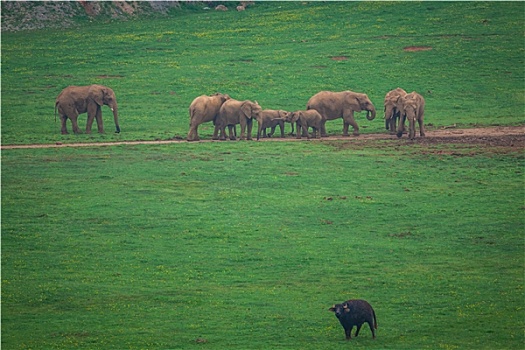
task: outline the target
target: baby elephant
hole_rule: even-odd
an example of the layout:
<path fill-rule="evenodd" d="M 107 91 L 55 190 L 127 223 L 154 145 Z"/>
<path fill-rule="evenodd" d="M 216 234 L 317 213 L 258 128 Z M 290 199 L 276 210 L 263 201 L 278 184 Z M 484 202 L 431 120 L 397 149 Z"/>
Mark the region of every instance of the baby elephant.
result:
<path fill-rule="evenodd" d="M 357 326 L 355 337 L 357 337 L 362 325 L 367 322 L 372 332 L 372 336 L 375 340 L 375 331 L 377 327 L 376 315 L 371 305 L 366 300 L 349 300 L 341 304 L 336 304 L 328 310 L 332 311 L 339 320 L 345 331 L 346 340 L 351 340 L 351 331 L 354 326 Z"/>
<path fill-rule="evenodd" d="M 262 132 L 264 138 L 266 135 L 266 129 L 271 127 L 271 131 L 268 135 L 269 138 L 274 134 L 276 127 L 279 126 L 281 133 L 281 138 L 284 138 L 284 128 L 285 118 L 290 113 L 283 110 L 269 110 L 263 110 L 257 118 L 258 124 L 257 140 L 259 140 Z"/>
<path fill-rule="evenodd" d="M 295 138 L 300 139 L 301 137 L 301 127 L 302 129 L 302 134 L 307 136 L 308 140 L 310 138 L 308 133 L 308 129 L 310 126 L 313 130 L 313 138 L 321 138 L 321 131 L 324 125 L 325 121 L 319 112 L 313 109 L 310 110 L 306 110 L 293 112 L 286 116 L 286 121 L 292 123 L 296 123 L 297 134 Z"/>

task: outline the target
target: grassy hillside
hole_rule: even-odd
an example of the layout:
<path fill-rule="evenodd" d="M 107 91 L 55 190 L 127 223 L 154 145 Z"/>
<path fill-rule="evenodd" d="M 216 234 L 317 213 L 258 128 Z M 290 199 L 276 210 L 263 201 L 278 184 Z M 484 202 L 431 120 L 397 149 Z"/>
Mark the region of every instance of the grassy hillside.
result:
<path fill-rule="evenodd" d="M 84 23 L 77 29 L 31 31 L 3 34 L 2 42 L 2 143 L 7 144 L 37 142 L 152 139 L 166 139 L 187 134 L 188 125 L 188 106 L 195 96 L 221 91 L 235 98 L 256 100 L 265 108 L 302 109 L 310 96 L 321 90 L 350 90 L 367 93 L 380 111 L 385 93 L 398 86 L 420 92 L 427 100 L 427 122 L 437 127 L 452 124 L 506 125 L 523 123 L 524 91 L 523 3 L 462 2 L 456 3 L 416 3 L 394 2 L 334 3 L 271 2 L 258 4 L 244 12 L 184 11 L 169 19 Z M 116 91 L 120 107 L 122 135 L 61 136 L 59 124 L 53 122 L 54 99 L 65 86 L 93 83 L 107 84 Z M 357 118 L 365 133 L 384 131 L 380 112 L 375 120 L 369 123 L 362 115 Z M 328 132 L 338 135 L 341 130 L 341 122 L 328 122 Z M 427 46 L 432 50 L 410 52 L 403 49 L 412 46 Z M 105 107 L 106 130 L 111 131 L 111 112 Z M 203 137 L 210 137 L 212 131 L 210 125 L 202 128 Z M 85 126 L 85 115 L 79 123 Z"/>
<path fill-rule="evenodd" d="M 220 142 L 73 148 L 2 150 L 2 289 L 2 349 L 349 349 L 523 349 L 524 335 L 523 149 L 492 144 L 438 144 L 393 140 L 350 142 L 327 139 L 322 142 Z M 221 91 L 235 98 L 258 100 L 264 108 L 301 109 L 311 95 L 323 89 L 367 92 L 380 112 L 384 93 L 398 86 L 421 92 L 427 100 L 427 122 L 439 127 L 456 123 L 460 126 L 523 124 L 524 108 L 524 3 L 518 2 L 358 2 L 265 2 L 239 13 L 184 9 L 168 18 L 122 22 L 77 20 L 78 29 L 2 33 L 2 144 L 184 138 L 188 129 L 188 105 L 195 96 Z M 104 107 L 106 135 L 62 135 L 53 120 L 54 97 L 67 85 L 102 83 L 115 89 L 120 106 L 122 134 L 113 135 L 110 109 Z M 375 341 L 367 328 L 348 344 L 342 328 L 328 307 L 350 298 L 366 298 L 376 310 L 379 328 Z M 371 123 L 362 114 L 356 118 L 364 133 L 384 132 L 381 112 Z M 328 123 L 329 134 L 341 134 L 341 121 Z M 201 126 L 201 138 L 211 138 L 212 125 Z M 424 51 L 404 51 L 412 46 L 432 48 Z"/>
<path fill-rule="evenodd" d="M 523 157 L 519 154 L 498 155 L 491 150 L 458 147 L 421 150 L 408 145 L 386 151 L 381 141 L 361 149 L 347 149 L 344 143 L 286 142 L 278 143 L 232 142 L 152 146 L 125 146 L 90 149 L 9 150 L 2 153 L 2 349 L 56 348 L 185 349 L 200 346 L 211 349 L 316 349 L 357 347 L 379 349 L 520 349 L 523 344 Z M 379 323 L 378 338 L 373 342 L 368 328 L 350 344 L 345 343 L 343 330 L 328 307 L 349 298 L 365 298 L 375 307 Z"/>

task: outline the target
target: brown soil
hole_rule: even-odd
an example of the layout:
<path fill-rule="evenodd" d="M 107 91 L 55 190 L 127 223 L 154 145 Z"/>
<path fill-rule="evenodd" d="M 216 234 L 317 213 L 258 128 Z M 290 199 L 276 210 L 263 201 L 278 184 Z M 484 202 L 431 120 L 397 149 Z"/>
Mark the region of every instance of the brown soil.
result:
<path fill-rule="evenodd" d="M 462 129 L 450 128 L 444 128 L 426 131 L 426 137 L 422 138 L 416 136 L 415 140 L 411 141 L 407 139 L 405 134 L 400 140 L 394 135 L 389 135 L 388 133 L 366 134 L 362 134 L 357 137 L 352 136 L 348 137 L 337 136 L 333 136 L 322 138 L 319 142 L 345 141 L 348 147 L 365 145 L 370 142 L 390 140 L 398 140 L 400 146 L 409 143 L 429 146 L 447 144 L 462 144 L 492 147 L 501 147 L 516 151 L 523 151 L 525 144 L 525 126 L 512 126 L 510 127 L 493 127 Z M 184 143 L 188 141 L 175 138 L 171 140 L 151 141 L 133 141 L 111 142 L 85 143 L 62 143 L 58 142 L 54 144 L 10 145 L 2 145 L 0 149 L 45 148 L 78 147 L 94 147 L 103 146 L 126 145 L 149 144 L 153 145 L 179 143 Z M 307 141 L 305 138 L 298 140 L 293 137 L 288 137 L 284 139 L 277 138 L 261 139 L 261 142 L 280 142 L 284 141 L 293 142 Z M 228 141 L 222 141 L 202 140 L 201 142 L 230 142 Z"/>
<path fill-rule="evenodd" d="M 348 57 L 346 56 L 331 56 L 330 58 L 333 60 L 337 61 L 341 61 L 348 60 Z"/>
<path fill-rule="evenodd" d="M 428 46 L 409 46 L 404 48 L 404 51 L 414 52 L 417 51 L 425 51 L 432 50 L 432 47 Z"/>

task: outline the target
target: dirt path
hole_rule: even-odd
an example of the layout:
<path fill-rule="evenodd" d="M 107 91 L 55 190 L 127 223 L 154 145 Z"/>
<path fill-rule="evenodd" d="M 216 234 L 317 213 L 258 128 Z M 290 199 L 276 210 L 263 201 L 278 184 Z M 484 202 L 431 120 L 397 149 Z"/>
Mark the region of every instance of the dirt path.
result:
<path fill-rule="evenodd" d="M 462 142 L 463 143 L 486 143 L 484 142 L 500 144 L 499 140 L 504 144 L 513 143 L 522 148 L 525 142 L 525 126 L 513 126 L 511 127 L 493 127 L 462 129 L 458 129 L 454 127 L 426 131 L 426 137 L 421 139 L 416 138 L 415 142 L 420 142 L 425 144 Z M 85 143 L 71 143 L 41 144 L 19 145 L 2 145 L 1 150 L 16 149 L 52 148 L 73 147 L 93 147 L 123 145 L 137 145 L 141 144 L 150 145 L 157 145 L 179 143 L 186 143 L 186 140 L 175 139 L 173 140 L 149 141 L 131 141 L 109 142 Z M 321 139 L 330 141 L 337 140 L 344 140 L 348 141 L 353 140 L 359 141 L 370 140 L 382 140 L 397 139 L 396 135 L 389 135 L 386 133 L 379 133 L 375 134 L 363 134 L 358 137 L 352 137 L 332 136 Z M 269 139 L 261 139 L 262 142 L 289 141 L 301 141 L 291 137 L 284 139 L 275 138 Z M 220 142 L 222 141 L 205 140 L 198 142 Z M 402 140 L 407 140 L 405 135 Z"/>

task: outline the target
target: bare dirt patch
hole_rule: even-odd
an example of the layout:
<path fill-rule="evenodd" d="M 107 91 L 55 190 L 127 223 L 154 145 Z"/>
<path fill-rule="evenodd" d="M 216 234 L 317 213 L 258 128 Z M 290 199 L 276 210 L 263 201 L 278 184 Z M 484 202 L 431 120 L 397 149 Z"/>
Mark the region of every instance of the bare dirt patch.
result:
<path fill-rule="evenodd" d="M 386 133 L 364 134 L 357 137 L 352 136 L 348 137 L 336 136 L 332 136 L 319 140 L 296 139 L 295 137 L 279 138 L 266 138 L 256 142 L 327 142 L 331 143 L 337 141 L 339 148 L 355 148 L 369 145 L 377 141 L 385 142 L 389 140 L 397 142 L 400 145 L 413 144 L 417 144 L 430 146 L 435 145 L 456 144 L 479 145 L 485 147 L 495 147 L 506 148 L 512 151 L 523 151 L 525 144 L 525 126 L 511 126 L 509 127 L 490 127 L 463 129 L 444 129 L 426 130 L 426 137 L 422 138 L 416 136 L 416 140 L 408 140 L 405 134 L 400 140 L 394 135 L 390 135 Z M 51 144 L 9 145 L 2 145 L 0 149 L 43 148 L 80 147 L 93 147 L 123 145 L 130 145 L 147 144 L 154 145 L 178 143 L 185 143 L 189 141 L 178 138 L 179 139 L 148 141 L 131 141 L 109 142 L 87 143 L 66 143 L 58 142 Z M 197 142 L 233 142 L 227 141 L 202 140 Z"/>
<path fill-rule="evenodd" d="M 348 60 L 348 57 L 346 56 L 331 56 L 330 58 L 335 61 L 343 61 Z"/>
<path fill-rule="evenodd" d="M 427 51 L 432 50 L 432 47 L 428 46 L 408 46 L 403 48 L 404 51 L 412 52 L 423 51 Z"/>
<path fill-rule="evenodd" d="M 407 139 L 406 135 L 399 139 L 394 135 L 368 134 L 352 139 L 346 138 L 346 141 L 331 142 L 330 138 L 322 140 L 327 140 L 336 150 L 347 149 L 361 149 L 381 144 L 384 148 L 387 141 L 388 145 L 387 148 L 400 149 L 404 147 L 417 147 L 421 154 L 433 154 L 459 156 L 472 156 L 480 154 L 504 154 L 513 153 L 519 156 L 524 156 L 525 142 L 525 127 L 521 126 L 519 127 L 496 127 L 464 129 L 440 129 L 427 131 L 427 136 L 422 138 L 417 136 L 414 140 Z"/>

